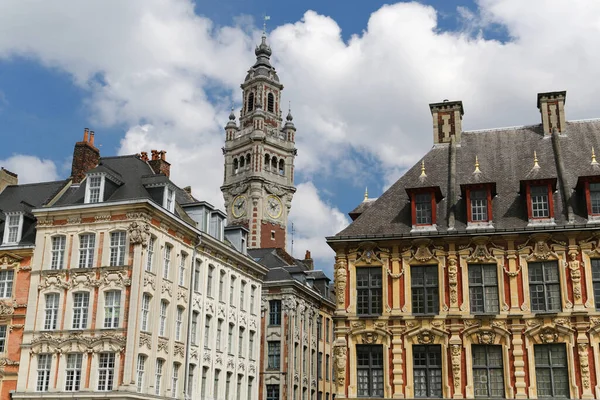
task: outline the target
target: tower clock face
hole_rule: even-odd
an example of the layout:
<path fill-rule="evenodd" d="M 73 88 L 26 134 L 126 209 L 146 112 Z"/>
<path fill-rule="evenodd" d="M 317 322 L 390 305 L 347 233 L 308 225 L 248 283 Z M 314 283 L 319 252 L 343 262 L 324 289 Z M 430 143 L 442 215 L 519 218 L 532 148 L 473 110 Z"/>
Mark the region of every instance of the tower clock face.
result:
<path fill-rule="evenodd" d="M 270 194 L 267 198 L 266 207 L 266 211 L 268 215 L 272 218 L 276 219 L 280 217 L 282 213 L 283 207 L 281 200 L 276 196 Z"/>
<path fill-rule="evenodd" d="M 236 197 L 235 197 L 233 201 L 231 206 L 231 210 L 233 217 L 238 218 L 239 218 L 245 215 L 247 207 L 246 206 L 246 198 L 244 195 L 240 195 Z"/>

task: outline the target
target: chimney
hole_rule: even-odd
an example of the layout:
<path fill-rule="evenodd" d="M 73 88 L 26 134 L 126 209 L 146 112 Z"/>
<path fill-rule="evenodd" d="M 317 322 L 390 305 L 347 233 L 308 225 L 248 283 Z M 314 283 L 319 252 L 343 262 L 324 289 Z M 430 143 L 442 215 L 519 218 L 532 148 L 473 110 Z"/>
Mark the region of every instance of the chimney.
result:
<path fill-rule="evenodd" d="M 551 135 L 554 128 L 560 133 L 564 133 L 566 126 L 566 121 L 565 117 L 564 106 L 566 99 L 566 91 L 559 91 L 555 92 L 538 93 L 537 98 L 537 106 L 540 111 L 544 135 Z"/>
<path fill-rule="evenodd" d="M 155 174 L 164 173 L 168 178 L 170 175 L 170 164 L 166 160 L 166 151 L 163 150 L 159 151 L 155 150 L 151 150 L 151 160 L 148 162 Z"/>
<path fill-rule="evenodd" d="M 451 137 L 455 136 L 456 143 L 460 143 L 460 139 L 462 130 L 462 116 L 464 115 L 464 111 L 462 101 L 451 101 L 445 100 L 440 103 L 433 103 L 429 105 L 433 120 L 433 131 L 434 143 L 450 143 Z"/>
<path fill-rule="evenodd" d="M 187 186 L 183 188 L 184 191 L 191 196 L 192 192 L 192 190 L 191 186 Z"/>
<path fill-rule="evenodd" d="M 18 185 L 18 175 L 5 169 L 2 167 L 0 170 L 0 193 L 2 193 L 4 189 L 8 186 L 13 185 Z"/>
<path fill-rule="evenodd" d="M 140 159 L 143 161 L 149 161 L 148 157 L 148 153 L 146 152 L 141 152 Z"/>
<path fill-rule="evenodd" d="M 73 183 L 80 183 L 84 178 L 86 173 L 97 166 L 100 158 L 100 151 L 94 145 L 94 132 L 84 128 L 84 134 L 83 141 L 78 142 L 75 144 L 72 163 L 71 179 Z"/>
<path fill-rule="evenodd" d="M 308 250 L 306 250 L 304 261 L 304 264 L 310 269 L 308 270 L 313 270 L 314 268 L 314 263 L 312 258 L 311 257 L 311 252 Z"/>

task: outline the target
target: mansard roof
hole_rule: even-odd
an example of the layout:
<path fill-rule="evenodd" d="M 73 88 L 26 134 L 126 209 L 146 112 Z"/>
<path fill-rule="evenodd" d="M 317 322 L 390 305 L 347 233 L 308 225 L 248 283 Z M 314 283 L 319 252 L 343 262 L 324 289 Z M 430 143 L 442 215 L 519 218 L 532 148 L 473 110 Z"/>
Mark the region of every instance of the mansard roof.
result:
<path fill-rule="evenodd" d="M 406 189 L 427 186 L 438 186 L 443 197 L 437 204 L 437 232 L 441 234 L 466 232 L 466 208 L 465 199 L 461 198 L 461 185 L 477 183 L 473 176 L 476 156 L 485 181 L 495 184 L 497 195 L 492 199 L 493 229 L 486 229 L 485 233 L 528 229 L 527 207 L 522 189 L 522 182 L 534 180 L 547 180 L 560 181 L 552 135 L 544 135 L 541 125 L 462 132 L 460 142 L 456 147 L 456 170 L 453 196 L 449 195 L 451 145 L 438 143 L 371 205 L 352 223 L 330 240 L 355 237 L 360 238 L 394 236 L 416 236 L 433 233 L 411 232 L 411 205 Z M 573 195 L 580 176 L 600 176 L 599 168 L 591 164 L 592 148 L 600 149 L 600 120 L 568 121 L 562 132 L 556 134 L 564 169 L 564 178 L 573 209 L 573 221 L 569 223 L 567 215 L 567 204 L 560 190 L 555 190 L 553 195 L 555 227 L 587 224 L 587 209 L 581 196 Z M 448 227 L 449 200 L 452 196 L 457 200 L 454 205 L 455 219 L 454 231 Z M 421 177 L 423 161 L 427 177 L 425 183 Z M 537 157 L 539 168 L 534 168 L 534 152 Z"/>

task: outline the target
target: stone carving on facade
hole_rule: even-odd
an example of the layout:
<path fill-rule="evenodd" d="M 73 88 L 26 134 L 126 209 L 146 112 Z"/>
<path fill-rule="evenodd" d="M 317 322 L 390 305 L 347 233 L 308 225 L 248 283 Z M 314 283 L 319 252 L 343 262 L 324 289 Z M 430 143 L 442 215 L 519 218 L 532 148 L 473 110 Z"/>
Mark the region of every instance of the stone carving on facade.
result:
<path fill-rule="evenodd" d="M 371 264 L 375 262 L 379 264 L 383 264 L 381 257 L 382 253 L 387 252 L 387 249 L 383 249 L 379 248 L 375 242 L 363 242 L 358 246 L 357 253 L 357 258 L 356 263 L 363 262 L 367 264 Z"/>
<path fill-rule="evenodd" d="M 468 320 L 464 320 L 464 324 L 469 327 L 480 326 L 481 326 L 481 320 L 473 319 L 466 319 Z"/>
<path fill-rule="evenodd" d="M 347 349 L 345 344 L 336 344 L 333 350 L 335 374 L 337 381 L 338 387 L 344 387 L 345 381 L 346 370 L 347 356 Z"/>
<path fill-rule="evenodd" d="M 586 389 L 590 389 L 591 385 L 590 374 L 589 360 L 588 345 L 587 343 L 578 343 L 578 349 L 580 368 L 583 387 Z"/>
<path fill-rule="evenodd" d="M 490 252 L 487 245 L 488 241 L 488 237 L 478 237 L 474 238 L 475 248 L 467 259 L 466 261 L 470 263 L 495 263 L 496 259 Z"/>
<path fill-rule="evenodd" d="M 418 239 L 413 241 L 413 245 L 417 247 L 416 251 L 414 253 L 413 257 L 416 261 L 421 262 L 425 262 L 429 261 L 434 258 L 434 255 L 430 248 L 433 244 L 433 241 L 429 239 Z"/>
<path fill-rule="evenodd" d="M 245 363 L 242 361 L 241 360 L 238 364 L 238 371 L 240 371 L 244 372 L 245 370 Z"/>
<path fill-rule="evenodd" d="M 293 379 L 295 384 L 297 384 L 298 386 L 299 382 L 299 376 L 298 372 L 295 372 L 294 375 Z"/>
<path fill-rule="evenodd" d="M 174 350 L 173 352 L 174 356 L 178 356 L 184 357 L 185 355 L 185 348 L 183 344 L 184 343 L 175 343 L 174 346 Z"/>
<path fill-rule="evenodd" d="M 300 342 L 300 334 L 299 330 L 296 329 L 294 332 L 294 341 L 296 342 Z"/>
<path fill-rule="evenodd" d="M 228 189 L 229 193 L 231 193 L 231 195 L 236 196 L 246 191 L 248 187 L 248 185 L 247 183 L 243 183 L 241 184 L 232 186 L 232 187 Z"/>
<path fill-rule="evenodd" d="M 261 312 L 265 313 L 268 309 L 269 304 L 269 300 L 265 297 L 262 297 L 261 302 Z"/>
<path fill-rule="evenodd" d="M 377 343 L 379 336 L 377 333 L 371 332 L 366 332 L 361 335 L 362 343 L 365 344 L 373 344 Z"/>
<path fill-rule="evenodd" d="M 311 388 L 315 389 L 317 385 L 317 383 L 316 379 L 313 378 L 311 381 Z"/>
<path fill-rule="evenodd" d="M 109 214 L 105 215 L 96 215 L 94 218 L 95 222 L 107 222 L 111 220 L 111 215 Z"/>
<path fill-rule="evenodd" d="M 245 314 L 241 314 L 240 319 L 240 325 L 245 326 L 247 325 L 247 316 Z"/>
<path fill-rule="evenodd" d="M 139 347 L 143 347 L 144 345 L 148 348 L 146 349 L 151 349 L 152 338 L 151 337 L 149 334 L 142 332 L 140 334 L 139 343 Z"/>
<path fill-rule="evenodd" d="M 202 309 L 202 302 L 201 295 L 199 294 L 194 294 L 193 297 L 193 304 L 194 308 L 196 308 L 200 310 Z"/>
<path fill-rule="evenodd" d="M 569 253 L 570 261 L 568 262 L 568 266 L 572 282 L 574 299 L 579 301 L 582 297 L 581 278 L 580 263 L 577 259 L 577 253 L 578 252 L 574 251 Z"/>
<path fill-rule="evenodd" d="M 217 312 L 218 316 L 223 318 L 223 320 L 226 316 L 226 311 L 224 306 L 219 304 Z"/>
<path fill-rule="evenodd" d="M 249 374 L 251 375 L 255 375 L 256 373 L 256 367 L 254 363 L 253 363 L 249 365 Z"/>
<path fill-rule="evenodd" d="M 5 268 L 13 267 L 15 268 L 19 267 L 19 264 L 22 259 L 21 257 L 12 254 L 4 253 L 4 254 L 0 256 L 0 267 Z"/>
<path fill-rule="evenodd" d="M 453 380 L 455 391 L 460 393 L 461 379 L 461 345 L 457 344 L 450 344 Z"/>
<path fill-rule="evenodd" d="M 264 189 L 270 194 L 272 194 L 280 197 L 286 195 L 287 191 L 279 186 L 275 184 L 269 183 L 270 184 L 265 184 Z"/>
<path fill-rule="evenodd" d="M 24 328 L 24 324 L 13 324 L 9 326 L 9 332 L 13 332 L 11 331 L 16 330 L 22 329 Z"/>
<path fill-rule="evenodd" d="M 457 276 L 458 272 L 457 261 L 455 258 L 450 258 L 448 262 L 449 292 L 451 306 L 458 306 L 458 281 Z"/>
<path fill-rule="evenodd" d="M 551 238 L 551 235 L 547 234 L 535 234 L 530 237 L 527 242 L 520 246 L 519 245 L 519 250 L 526 249 L 528 244 L 530 240 L 534 241 L 533 249 L 531 254 L 527 258 L 528 261 L 534 259 L 540 260 L 559 259 L 558 255 L 554 252 L 548 242 Z"/>
<path fill-rule="evenodd" d="M 163 281 L 161 287 L 161 293 L 164 294 L 165 292 L 168 293 L 169 297 L 172 297 L 172 284 L 168 282 Z"/>
<path fill-rule="evenodd" d="M 481 344 L 485 344 L 487 345 L 494 344 L 496 334 L 492 331 L 488 330 L 482 330 L 484 331 L 477 332 L 478 343 Z"/>
<path fill-rule="evenodd" d="M 179 287 L 177 293 L 177 300 L 183 300 L 183 303 L 187 304 L 188 300 L 188 293 L 187 289 Z"/>
<path fill-rule="evenodd" d="M 69 284 L 66 280 L 66 276 L 65 272 L 59 272 L 57 273 L 49 273 L 42 277 L 39 284 L 38 283 L 38 288 L 42 290 L 50 288 L 63 289 L 69 289 Z"/>
<path fill-rule="evenodd" d="M 543 322 L 542 320 L 538 319 L 529 319 L 526 321 L 526 325 L 529 327 L 533 327 L 541 325 Z"/>
<path fill-rule="evenodd" d="M 146 223 L 143 224 L 136 221 L 130 223 L 128 228 L 129 238 L 130 243 L 134 245 L 140 244 L 145 248 L 148 244 L 148 239 L 150 235 L 150 226 Z"/>
<path fill-rule="evenodd" d="M 143 280 L 143 285 L 144 287 L 149 286 L 153 289 L 151 290 L 155 290 L 155 277 L 151 275 L 147 274 L 145 274 Z"/>
<path fill-rule="evenodd" d="M 553 320 L 554 324 L 558 326 L 562 326 L 570 328 L 571 326 L 571 322 L 568 318 L 560 317 L 561 318 L 556 318 Z"/>
<path fill-rule="evenodd" d="M 217 365 L 221 365 L 223 364 L 223 360 L 221 355 L 219 354 L 218 353 L 215 357 L 215 364 Z"/>
<path fill-rule="evenodd" d="M 417 339 L 418 343 L 423 344 L 431 344 L 434 342 L 435 338 L 434 334 L 431 331 L 427 330 L 423 330 L 417 335 Z"/>
<path fill-rule="evenodd" d="M 297 303 L 294 297 L 290 296 L 285 296 L 283 299 L 282 303 L 283 311 L 287 314 L 294 314 L 296 311 Z"/>
<path fill-rule="evenodd" d="M 227 366 L 227 368 L 231 370 L 233 369 L 235 365 L 234 362 L 233 357 L 228 357 Z"/>
<path fill-rule="evenodd" d="M 307 376 L 303 376 L 302 383 L 303 386 L 306 387 L 307 387 L 309 382 L 308 383 L 308 378 Z"/>
<path fill-rule="evenodd" d="M 125 287 L 131 285 L 131 279 L 127 275 L 127 271 L 121 271 L 114 270 L 110 271 L 106 271 L 103 273 L 102 282 L 104 286 L 113 287 Z"/>
<path fill-rule="evenodd" d="M 164 351 L 167 355 L 168 353 L 169 347 L 169 343 L 168 339 L 160 337 L 158 339 L 158 348 L 157 346 L 158 351 Z"/>
<path fill-rule="evenodd" d="M 249 325 L 250 329 L 256 330 L 257 328 L 257 324 L 256 317 L 255 319 L 254 317 L 250 319 L 250 321 Z"/>
<path fill-rule="evenodd" d="M 21 362 L 12 360 L 9 358 L 5 357 L 1 357 L 0 360 L 0 368 L 8 366 L 18 366 L 21 364 L 19 363 Z"/>
<path fill-rule="evenodd" d="M 79 216 L 69 216 L 67 219 L 67 224 L 71 225 L 80 224 L 81 222 L 81 217 Z"/>
<path fill-rule="evenodd" d="M 71 289 L 78 288 L 91 288 L 99 286 L 100 282 L 96 278 L 96 272 L 86 272 L 80 273 L 74 272 L 70 272 L 69 279 L 68 283 Z"/>
<path fill-rule="evenodd" d="M 211 361 L 211 355 L 210 351 L 204 351 L 203 356 L 203 362 L 206 363 L 210 363 Z"/>
<path fill-rule="evenodd" d="M 599 326 L 600 324 L 600 317 L 590 317 L 590 322 L 593 327 Z"/>
<path fill-rule="evenodd" d="M 1 300 L 0 303 L 0 317 L 10 316 L 14 314 L 15 307 L 13 302 L 9 300 L 10 301 Z"/>
<path fill-rule="evenodd" d="M 129 212 L 127 213 L 126 214 L 126 218 L 129 220 L 133 220 L 138 219 L 144 221 L 150 221 L 150 218 L 148 214 L 144 212 Z"/>
<path fill-rule="evenodd" d="M 53 224 L 53 219 L 38 219 L 36 225 L 38 227 L 43 227 L 52 226 Z"/>
<path fill-rule="evenodd" d="M 345 304 L 346 294 L 345 292 L 346 288 L 347 278 L 346 261 L 340 258 L 335 265 L 334 277 L 334 281 L 336 296 L 337 303 L 340 308 L 344 308 Z"/>
<path fill-rule="evenodd" d="M 229 316 L 229 321 L 232 322 L 236 322 L 237 318 L 236 317 L 236 313 L 234 309 L 230 309 Z"/>
<path fill-rule="evenodd" d="M 546 327 L 542 328 L 539 334 L 540 341 L 543 343 L 551 344 L 552 343 L 556 343 L 558 340 L 559 335 L 555 328 L 551 327 Z"/>
<path fill-rule="evenodd" d="M 192 348 L 190 352 L 190 357 L 193 359 L 198 360 L 198 349 L 196 348 Z"/>
<path fill-rule="evenodd" d="M 77 352 L 97 353 L 108 349 L 118 352 L 124 350 L 127 338 L 114 332 L 108 332 L 93 336 L 84 335 L 82 332 L 73 332 L 66 336 L 55 336 L 50 333 L 43 333 L 37 336 L 34 336 L 30 343 L 32 354 L 48 353 Z"/>

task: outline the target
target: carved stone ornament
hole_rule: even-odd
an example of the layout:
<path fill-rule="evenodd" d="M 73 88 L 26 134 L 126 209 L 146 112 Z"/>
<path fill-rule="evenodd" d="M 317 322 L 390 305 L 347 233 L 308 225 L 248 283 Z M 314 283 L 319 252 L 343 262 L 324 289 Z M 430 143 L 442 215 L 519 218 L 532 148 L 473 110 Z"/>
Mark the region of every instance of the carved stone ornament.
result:
<path fill-rule="evenodd" d="M 206 363 L 210 363 L 211 359 L 211 355 L 210 351 L 205 351 L 203 355 L 203 362 Z"/>
<path fill-rule="evenodd" d="M 555 328 L 549 327 L 543 327 L 539 333 L 539 337 L 542 343 L 548 343 L 548 344 L 557 342 L 559 337 L 558 333 Z"/>
<path fill-rule="evenodd" d="M 38 283 L 38 288 L 42 290 L 50 288 L 63 289 L 68 289 L 70 285 L 66 280 L 66 276 L 65 272 L 59 272 L 55 273 L 50 273 L 42 277 L 39 284 Z"/>
<path fill-rule="evenodd" d="M 103 273 L 102 282 L 104 286 L 113 287 L 123 287 L 131 285 L 131 280 L 127 275 L 127 271 L 120 271 L 115 270 L 111 271 L 107 271 Z"/>
<path fill-rule="evenodd" d="M 364 344 L 373 344 L 377 343 L 379 335 L 376 333 L 370 332 L 366 332 L 361 335 L 363 345 Z"/>
<path fill-rule="evenodd" d="M 218 353 L 215 357 L 215 364 L 220 365 L 224 364 L 223 363 L 223 359 L 221 355 L 219 354 Z"/>
<path fill-rule="evenodd" d="M 73 332 L 65 336 L 55 336 L 50 333 L 43 333 L 35 337 L 30 341 L 32 354 L 49 353 L 81 352 L 96 353 L 110 349 L 112 351 L 123 351 L 127 338 L 115 332 L 108 332 L 93 336 L 89 336 L 85 335 L 81 332 Z"/>
<path fill-rule="evenodd" d="M 228 357 L 227 366 L 227 368 L 231 370 L 233 369 L 235 365 L 234 362 L 233 357 Z"/>
<path fill-rule="evenodd" d="M 2 300 L 1 302 L 0 300 L 0 317 L 9 316 L 14 314 L 15 307 L 13 302 L 9 300 L 9 301 Z"/>
<path fill-rule="evenodd" d="M 254 363 L 252 363 L 251 365 L 250 363 L 249 370 L 249 374 L 251 375 L 255 375 L 256 373 L 256 367 Z"/>
<path fill-rule="evenodd" d="M 187 304 L 188 300 L 188 293 L 187 289 L 182 288 L 178 288 L 177 295 L 177 300 L 182 300 L 184 301 L 182 302 Z M 225 315 L 223 311 L 223 313 L 223 318 Z"/>
<path fill-rule="evenodd" d="M 146 333 L 142 332 L 140 334 L 139 343 L 139 347 L 147 346 L 145 347 L 150 350 L 151 349 L 151 345 L 152 339 L 150 335 Z"/>
<path fill-rule="evenodd" d="M 248 187 L 248 184 L 246 183 L 242 183 L 244 184 L 239 184 L 232 187 L 228 190 L 233 196 L 236 196 L 246 191 Z"/>
<path fill-rule="evenodd" d="M 286 193 L 287 195 L 287 191 L 279 186 L 274 184 L 267 184 L 264 186 L 266 191 L 270 194 L 272 194 L 280 197 L 285 195 Z"/>
<path fill-rule="evenodd" d="M 458 288 L 457 272 L 458 274 L 457 260 L 454 258 L 450 258 L 448 262 L 449 292 L 450 296 L 450 300 L 451 306 L 458 306 L 458 293 L 457 286 Z"/>
<path fill-rule="evenodd" d="M 159 337 L 158 340 L 158 351 L 164 351 L 167 355 L 168 353 L 168 347 L 169 343 L 168 339 Z"/>
<path fill-rule="evenodd" d="M 100 281 L 96 280 L 96 272 L 87 272 L 79 273 L 71 271 L 69 277 L 68 283 L 71 289 L 80 288 L 91 288 L 96 287 L 100 285 Z"/>
<path fill-rule="evenodd" d="M 129 238 L 131 244 L 136 245 L 140 244 L 145 248 L 148 244 L 148 240 L 150 236 L 150 226 L 144 222 L 144 224 L 134 221 L 130 223 L 128 228 Z"/>
<path fill-rule="evenodd" d="M 453 379 L 453 383 L 456 390 L 460 391 L 461 381 L 461 345 L 457 344 L 450 344 L 451 355 L 452 369 Z"/>
<path fill-rule="evenodd" d="M 161 293 L 164 294 L 165 292 L 168 293 L 169 297 L 172 297 L 172 284 L 168 282 L 164 282 L 163 280 L 161 287 Z"/>
<path fill-rule="evenodd" d="M 296 311 L 297 303 L 294 297 L 290 296 L 285 296 L 283 299 L 282 304 L 284 312 L 288 314 L 294 314 Z"/>
<path fill-rule="evenodd" d="M 572 282 L 574 299 L 578 301 L 582 300 L 581 276 L 580 263 L 577 259 L 577 252 L 575 251 L 569 253 L 570 261 L 568 262 L 568 266 Z"/>
<path fill-rule="evenodd" d="M 343 388 L 345 383 L 345 374 L 347 358 L 347 349 L 345 345 L 338 344 L 334 346 L 334 367 L 336 374 L 338 388 L 341 387 Z"/>
<path fill-rule="evenodd" d="M 535 259 L 540 260 L 559 259 L 558 255 L 552 250 L 548 242 L 551 238 L 551 236 L 547 234 L 536 234 L 531 236 L 530 240 L 534 240 L 535 244 L 534 243 L 532 254 L 527 258 L 528 260 Z"/>
<path fill-rule="evenodd" d="M 487 238 L 482 238 L 475 239 L 476 246 L 474 250 L 471 255 L 467 258 L 467 262 L 474 263 L 483 263 L 496 262 L 496 260 L 490 253 L 487 246 Z"/>
<path fill-rule="evenodd" d="M 417 335 L 417 339 L 418 343 L 423 344 L 432 344 L 435 340 L 434 336 L 432 332 L 428 330 L 423 330 Z"/>
<path fill-rule="evenodd" d="M 5 357 L 1 357 L 0 360 L 0 369 L 1 367 L 12 366 L 18 366 L 20 365 L 19 361 L 15 361 L 10 359 L 10 358 Z"/>
<path fill-rule="evenodd" d="M 145 274 L 143 280 L 143 285 L 144 287 L 149 286 L 153 289 L 151 290 L 155 290 L 155 277 L 151 275 L 147 274 Z"/>
<path fill-rule="evenodd" d="M 344 308 L 345 304 L 346 294 L 347 270 L 346 272 L 345 262 L 343 267 L 339 265 L 335 272 L 335 287 L 336 297 L 337 303 L 339 308 Z"/>
<path fill-rule="evenodd" d="M 426 262 L 432 259 L 434 255 L 430 249 L 433 243 L 430 239 L 417 239 L 412 243 L 418 247 L 414 254 L 413 258 L 420 262 Z"/>
<path fill-rule="evenodd" d="M 192 350 L 190 352 L 190 357 L 193 359 L 198 360 L 198 352 L 197 348 L 192 348 Z"/>
<path fill-rule="evenodd" d="M 477 336 L 479 344 L 485 344 L 487 345 L 494 344 L 496 334 L 493 331 L 485 330 L 477 333 Z"/>
<path fill-rule="evenodd" d="M 22 259 L 21 257 L 9 253 L 5 253 L 1 255 L 0 256 L 0 265 L 2 268 L 15 267 L 15 268 L 19 266 L 19 264 Z"/>
<path fill-rule="evenodd" d="M 580 367 L 583 387 L 586 389 L 590 389 L 591 385 L 590 374 L 589 360 L 588 345 L 587 343 L 578 343 L 578 350 Z"/>
<path fill-rule="evenodd" d="M 357 258 L 356 263 L 363 262 L 367 264 L 371 264 L 374 262 L 381 264 L 384 262 L 381 259 L 381 254 L 384 250 L 379 248 L 375 242 L 365 242 L 360 244 L 357 250 Z"/>
<path fill-rule="evenodd" d="M 185 355 L 185 348 L 183 344 L 181 343 L 175 343 L 173 352 L 174 356 L 178 356 L 184 357 Z"/>

